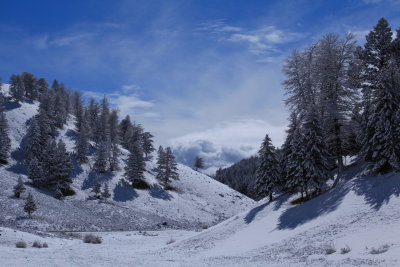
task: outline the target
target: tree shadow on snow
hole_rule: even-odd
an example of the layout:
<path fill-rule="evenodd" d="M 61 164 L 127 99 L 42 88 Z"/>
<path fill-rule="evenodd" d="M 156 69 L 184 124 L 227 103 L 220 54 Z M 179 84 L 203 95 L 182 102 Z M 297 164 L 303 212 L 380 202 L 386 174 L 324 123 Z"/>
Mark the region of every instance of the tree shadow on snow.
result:
<path fill-rule="evenodd" d="M 174 197 L 170 194 L 160 186 L 155 184 L 151 186 L 149 192 L 152 197 L 161 199 L 166 200 L 170 200 Z"/>
<path fill-rule="evenodd" d="M 388 203 L 392 195 L 399 197 L 400 193 L 400 178 L 399 174 L 393 173 L 388 174 L 376 177 L 367 176 L 361 177 L 354 182 L 354 190 L 356 194 L 360 196 L 364 196 L 366 203 L 376 210 L 379 210 L 383 205 Z"/>
<path fill-rule="evenodd" d="M 308 201 L 294 206 L 288 209 L 281 214 L 278 225 L 278 229 L 293 229 L 298 226 L 317 218 L 322 215 L 329 213 L 336 210 L 338 208 L 346 194 L 350 191 L 351 187 L 351 183 L 347 183 L 339 185 L 333 189 L 323 194 Z"/>
<path fill-rule="evenodd" d="M 17 149 L 11 152 L 11 156 L 15 161 L 16 159 L 16 163 L 7 168 L 8 171 L 13 172 L 18 174 L 22 174 L 27 175 L 28 171 L 27 172 L 27 168 L 23 161 L 24 157 L 24 151 L 21 146 Z"/>
<path fill-rule="evenodd" d="M 83 172 L 83 170 L 80 163 L 79 163 L 78 159 L 77 159 L 75 154 L 72 154 L 71 156 L 71 160 L 73 167 L 73 171 L 72 176 L 75 177 L 77 176 Z"/>
<path fill-rule="evenodd" d="M 274 205 L 273 210 L 275 211 L 279 209 L 282 205 L 284 203 L 290 198 L 290 195 L 288 194 L 281 194 L 281 195 L 275 198 L 276 199 L 272 201 L 274 202 L 267 202 L 254 208 L 248 212 L 249 213 L 245 216 L 244 220 L 247 224 L 251 223 L 259 212 L 260 212 L 266 207 L 271 204 L 272 205 L 273 204 Z"/>
<path fill-rule="evenodd" d="M 3 104 L 4 109 L 7 111 L 15 109 L 21 107 L 21 104 L 17 102 L 11 101 L 5 101 Z"/>
<path fill-rule="evenodd" d="M 79 135 L 74 131 L 70 129 L 66 132 L 66 136 L 72 140 L 76 141 L 77 140 Z"/>
<path fill-rule="evenodd" d="M 344 183 L 338 183 L 335 187 L 324 193 L 310 200 L 292 207 L 283 212 L 279 218 L 278 229 L 293 229 L 298 226 L 317 218 L 322 215 L 335 211 L 339 206 L 348 192 L 353 189 L 353 182 L 345 182 L 355 177 L 365 167 L 361 165 L 357 166 L 350 166 L 346 168 L 338 175 L 337 180 Z"/>
<path fill-rule="evenodd" d="M 111 180 L 114 175 L 114 174 L 110 172 L 101 174 L 94 171 L 91 171 L 87 177 L 84 181 L 81 189 L 84 190 L 91 188 L 96 180 L 97 178 L 100 183 L 106 183 Z"/>
<path fill-rule="evenodd" d="M 135 199 L 138 195 L 134 189 L 131 185 L 121 180 L 114 189 L 113 194 L 114 195 L 113 199 L 114 201 L 123 202 Z"/>

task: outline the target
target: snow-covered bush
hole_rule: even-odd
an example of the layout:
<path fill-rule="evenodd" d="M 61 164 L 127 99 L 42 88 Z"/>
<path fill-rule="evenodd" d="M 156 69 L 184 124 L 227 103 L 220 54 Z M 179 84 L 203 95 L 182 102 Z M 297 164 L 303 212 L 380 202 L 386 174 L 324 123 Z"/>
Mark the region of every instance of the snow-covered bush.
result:
<path fill-rule="evenodd" d="M 340 253 L 342 254 L 346 254 L 350 252 L 351 251 L 350 247 L 346 245 L 346 247 L 342 248 L 341 247 Z"/>
<path fill-rule="evenodd" d="M 83 239 L 84 243 L 87 243 L 98 244 L 102 243 L 102 241 L 101 237 L 91 234 L 86 234 Z"/>
<path fill-rule="evenodd" d="M 332 254 L 336 252 L 336 249 L 333 247 L 328 247 L 327 249 L 326 247 L 325 254 L 328 255 Z"/>
<path fill-rule="evenodd" d="M 45 241 L 42 245 L 43 248 L 48 248 L 48 245 Z"/>
<path fill-rule="evenodd" d="M 38 241 L 34 241 L 32 247 L 41 248 L 44 246 Z"/>
<path fill-rule="evenodd" d="M 386 244 L 387 245 L 380 246 L 382 247 L 376 248 L 372 247 L 370 253 L 371 254 L 381 254 L 387 252 L 390 246 Z"/>
<path fill-rule="evenodd" d="M 18 241 L 16 244 L 16 248 L 26 248 L 27 247 L 27 243 L 24 241 Z"/>

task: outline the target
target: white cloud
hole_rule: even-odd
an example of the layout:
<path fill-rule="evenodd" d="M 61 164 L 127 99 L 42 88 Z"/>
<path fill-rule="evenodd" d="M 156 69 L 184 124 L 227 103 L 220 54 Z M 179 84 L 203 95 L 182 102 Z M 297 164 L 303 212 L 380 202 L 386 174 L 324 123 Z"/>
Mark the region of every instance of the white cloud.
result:
<path fill-rule="evenodd" d="M 275 145 L 280 146 L 285 136 L 284 126 L 275 126 L 263 120 L 250 120 L 241 120 L 233 122 L 228 122 L 222 123 L 210 129 L 189 134 L 169 140 L 178 161 L 191 166 L 195 157 L 199 156 L 204 158 L 206 167 L 207 174 L 213 174 L 218 167 L 226 167 L 242 159 L 256 154 L 264 137 L 268 133 Z"/>
<path fill-rule="evenodd" d="M 50 41 L 49 44 L 52 45 L 60 47 L 64 46 L 68 46 L 75 43 L 79 42 L 84 41 L 93 37 L 95 35 L 92 33 L 76 33 L 66 36 L 57 38 Z"/>

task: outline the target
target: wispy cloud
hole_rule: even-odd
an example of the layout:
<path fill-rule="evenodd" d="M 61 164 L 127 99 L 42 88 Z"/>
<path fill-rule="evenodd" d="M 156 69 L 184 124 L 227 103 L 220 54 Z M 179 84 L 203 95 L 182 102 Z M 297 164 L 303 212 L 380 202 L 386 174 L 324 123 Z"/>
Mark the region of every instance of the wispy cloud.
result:
<path fill-rule="evenodd" d="M 220 41 L 232 42 L 245 44 L 252 53 L 265 56 L 280 52 L 278 45 L 292 42 L 303 38 L 307 35 L 305 33 L 295 32 L 288 30 L 284 30 L 272 25 L 267 25 L 259 27 L 255 29 L 248 29 L 241 27 L 232 26 L 227 24 L 222 20 L 216 20 L 209 22 L 200 24 L 198 30 L 202 32 L 206 32 L 215 38 Z"/>

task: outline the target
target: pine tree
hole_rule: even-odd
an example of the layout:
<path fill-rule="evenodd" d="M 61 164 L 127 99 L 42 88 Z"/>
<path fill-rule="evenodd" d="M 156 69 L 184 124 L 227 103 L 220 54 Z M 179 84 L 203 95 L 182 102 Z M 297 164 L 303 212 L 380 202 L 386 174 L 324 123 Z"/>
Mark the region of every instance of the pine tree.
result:
<path fill-rule="evenodd" d="M 170 147 L 167 147 L 165 150 L 165 165 L 166 163 L 165 170 L 165 175 L 163 183 L 164 187 L 168 186 L 172 180 L 179 180 L 179 176 L 178 171 L 177 164 L 175 160 L 175 158 Z"/>
<path fill-rule="evenodd" d="M 156 176 L 157 179 L 161 182 L 165 180 L 166 172 L 166 160 L 164 148 L 161 146 L 159 146 L 157 153 L 157 166 L 158 172 Z"/>
<path fill-rule="evenodd" d="M 77 115 L 76 125 L 77 131 L 79 135 L 76 141 L 75 148 L 76 156 L 80 163 L 84 163 L 88 161 L 87 157 L 89 152 L 89 134 L 88 123 L 86 120 L 85 113 L 83 109 L 82 103 L 76 107 L 78 109 L 76 117 Z"/>
<path fill-rule="evenodd" d="M 21 79 L 23 83 L 25 91 L 25 95 L 27 99 L 32 100 L 33 100 L 37 99 L 38 95 L 38 92 L 36 88 L 36 79 L 34 75 L 30 73 L 26 72 L 23 72 L 21 76 Z"/>
<path fill-rule="evenodd" d="M 114 171 L 119 169 L 119 160 L 120 150 L 117 143 L 112 143 L 111 146 L 111 148 L 109 162 L 109 167 L 110 171 Z"/>
<path fill-rule="evenodd" d="M 42 95 L 46 94 L 48 89 L 48 85 L 47 81 L 43 78 L 38 78 L 40 79 L 36 80 L 35 87 L 37 91 L 37 98 L 35 99 L 41 99 Z"/>
<path fill-rule="evenodd" d="M 106 173 L 108 168 L 109 150 L 109 143 L 105 142 L 106 141 L 101 141 L 99 144 L 97 154 L 93 168 L 96 172 L 101 173 Z"/>
<path fill-rule="evenodd" d="M 204 163 L 203 158 L 199 157 L 195 157 L 195 161 L 194 166 L 196 171 L 198 171 L 198 169 L 203 169 L 204 167 Z"/>
<path fill-rule="evenodd" d="M 25 97 L 25 90 L 24 85 L 22 79 L 20 75 L 16 75 L 12 74 L 10 78 L 10 93 L 13 99 L 18 102 L 23 101 L 24 101 Z"/>
<path fill-rule="evenodd" d="M 151 153 L 156 150 L 155 149 L 153 145 L 153 141 L 152 139 L 154 136 L 149 132 L 144 132 L 142 137 L 143 143 L 143 150 L 145 155 L 145 159 L 147 160 L 151 160 L 152 158 Z"/>
<path fill-rule="evenodd" d="M 121 145 L 126 148 L 128 147 L 129 140 L 129 136 L 128 132 L 132 127 L 132 123 L 129 115 L 127 115 L 120 123 L 118 128 L 119 132 L 119 137 Z"/>
<path fill-rule="evenodd" d="M 330 171 L 331 167 L 330 160 L 331 156 L 328 151 L 324 140 L 323 131 L 320 123 L 320 119 L 314 109 L 311 106 L 303 126 L 304 135 L 303 133 L 304 141 L 302 142 L 304 153 L 304 157 L 302 161 L 302 164 L 304 168 L 304 177 L 307 187 L 305 188 L 306 192 L 310 188 L 314 189 L 318 193 L 325 188 L 327 182 L 331 177 Z"/>
<path fill-rule="evenodd" d="M 11 148 L 11 141 L 8 132 L 8 123 L 4 111 L 3 113 L 2 103 L 0 103 L 0 164 L 7 164 L 10 150 Z"/>
<path fill-rule="evenodd" d="M 20 198 L 21 194 L 27 189 L 25 188 L 21 175 L 20 177 L 19 175 L 17 184 L 13 187 L 13 191 L 14 195 L 16 198 Z"/>
<path fill-rule="evenodd" d="M 24 150 L 24 160 L 28 165 L 33 158 L 39 159 L 42 159 L 43 147 L 44 146 L 43 141 L 44 141 L 41 134 L 41 130 L 39 124 L 38 126 L 38 121 L 37 117 L 34 117 L 31 121 L 30 125 L 27 132 L 25 139 Z"/>
<path fill-rule="evenodd" d="M 40 187 L 46 187 L 46 182 L 47 184 L 46 178 L 43 171 L 42 163 L 37 160 L 36 157 L 33 157 L 30 161 L 28 168 L 28 177 L 32 182 L 35 186 Z"/>
<path fill-rule="evenodd" d="M 134 143 L 131 146 L 131 148 L 127 163 L 125 169 L 125 176 L 128 181 L 134 186 L 144 180 L 145 163 L 142 149 L 141 148 L 140 144 Z"/>
<path fill-rule="evenodd" d="M 268 195 L 271 202 L 274 194 L 272 193 L 276 192 L 280 185 L 279 163 L 277 159 L 275 148 L 272 144 L 270 139 L 267 134 L 263 141 L 260 149 L 258 153 L 259 157 L 258 158 L 259 161 L 257 169 L 257 176 L 258 180 L 257 182 L 258 190 L 262 196 Z"/>
<path fill-rule="evenodd" d="M 24 210 L 27 214 L 28 213 L 29 218 L 31 218 L 31 214 L 35 212 L 37 208 L 33 196 L 29 193 L 24 206 Z"/>
<path fill-rule="evenodd" d="M 50 183 L 53 188 L 59 188 L 62 192 L 66 190 L 70 189 L 70 185 L 72 184 L 71 173 L 72 175 L 73 167 L 71 161 L 70 155 L 67 151 L 64 142 L 60 139 L 57 145 L 56 149 L 55 158 L 51 159 L 51 163 L 49 171 L 50 179 Z"/>
<path fill-rule="evenodd" d="M 96 176 L 96 179 L 93 184 L 92 187 L 92 191 L 95 195 L 96 198 L 99 198 L 100 197 L 101 189 L 101 184 L 100 184 L 98 179 Z"/>
<path fill-rule="evenodd" d="M 101 195 L 103 199 L 107 199 L 111 197 L 111 193 L 110 195 L 108 184 L 106 184 L 108 183 L 104 184 L 103 191 Z"/>

